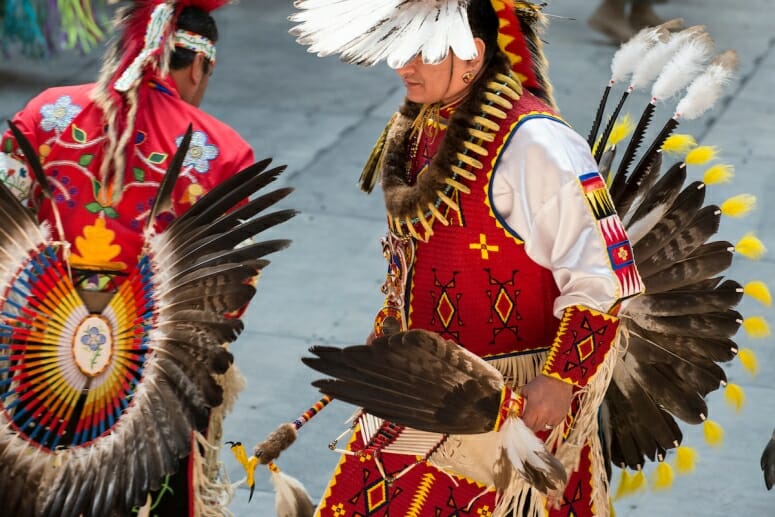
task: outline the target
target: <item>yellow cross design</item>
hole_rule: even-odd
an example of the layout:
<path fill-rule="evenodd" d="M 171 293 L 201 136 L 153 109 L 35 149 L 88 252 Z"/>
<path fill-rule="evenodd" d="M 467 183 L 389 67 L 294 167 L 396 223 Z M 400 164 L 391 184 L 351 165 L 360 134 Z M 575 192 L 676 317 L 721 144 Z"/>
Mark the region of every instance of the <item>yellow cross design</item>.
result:
<path fill-rule="evenodd" d="M 621 247 L 617 253 L 620 260 L 625 261 L 629 258 L 629 253 L 626 247 Z"/>
<path fill-rule="evenodd" d="M 496 245 L 490 246 L 487 243 L 485 234 L 480 234 L 480 239 L 479 243 L 473 243 L 469 244 L 469 249 L 473 250 L 478 249 L 481 251 L 481 255 L 483 260 L 489 260 L 489 252 L 498 252 L 500 247 Z"/>

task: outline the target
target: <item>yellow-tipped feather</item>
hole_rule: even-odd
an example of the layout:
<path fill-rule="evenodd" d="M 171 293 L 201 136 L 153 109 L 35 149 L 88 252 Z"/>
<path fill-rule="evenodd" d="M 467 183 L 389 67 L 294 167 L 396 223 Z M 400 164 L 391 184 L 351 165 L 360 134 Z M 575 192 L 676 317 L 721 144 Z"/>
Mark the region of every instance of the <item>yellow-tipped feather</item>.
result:
<path fill-rule="evenodd" d="M 744 286 L 744 293 L 764 305 L 769 307 L 772 303 L 772 299 L 770 291 L 767 285 L 761 281 L 752 281 Z"/>
<path fill-rule="evenodd" d="M 725 399 L 727 403 L 731 406 L 738 412 L 742 409 L 745 401 L 745 395 L 743 389 L 739 385 L 731 383 L 727 383 L 725 390 Z"/>
<path fill-rule="evenodd" d="M 697 454 L 695 450 L 689 447 L 680 446 L 676 448 L 676 469 L 679 474 L 686 474 L 692 472 L 695 468 Z"/>
<path fill-rule="evenodd" d="M 721 204 L 721 208 L 722 214 L 731 217 L 741 217 L 748 214 L 756 205 L 756 197 L 749 194 L 740 194 L 729 198 Z"/>
<path fill-rule="evenodd" d="M 699 146 L 688 152 L 684 161 L 688 165 L 703 165 L 715 159 L 717 155 L 717 149 L 713 146 Z"/>
<path fill-rule="evenodd" d="M 712 166 L 705 171 L 703 178 L 703 182 L 707 185 L 711 185 L 730 182 L 734 175 L 734 166 L 727 164 L 718 164 L 713 166 Z"/>
<path fill-rule="evenodd" d="M 645 474 L 641 469 L 632 477 L 631 485 L 632 494 L 644 489 L 647 485 L 647 480 Z"/>
<path fill-rule="evenodd" d="M 671 487 L 674 479 L 674 473 L 672 467 L 665 461 L 661 461 L 656 464 L 652 486 L 655 491 L 665 490 Z"/>
<path fill-rule="evenodd" d="M 756 356 L 752 349 L 741 349 L 738 353 L 738 357 L 744 369 L 749 372 L 754 377 L 758 371 L 758 361 Z"/>
<path fill-rule="evenodd" d="M 722 427 L 717 423 L 713 421 L 706 419 L 703 424 L 704 428 L 704 436 L 706 441 L 710 446 L 714 447 L 718 447 L 722 445 L 724 436 L 724 431 Z"/>
<path fill-rule="evenodd" d="M 663 152 L 675 155 L 683 156 L 693 148 L 697 146 L 697 142 L 693 136 L 686 134 L 675 134 L 666 139 L 661 148 Z"/>
<path fill-rule="evenodd" d="M 767 322 L 762 316 L 753 316 L 744 319 L 742 324 L 748 335 L 754 338 L 762 338 L 770 336 L 771 332 Z"/>
<path fill-rule="evenodd" d="M 742 237 L 735 247 L 735 251 L 747 258 L 754 260 L 760 259 L 767 251 L 764 245 L 756 236 L 751 233 L 749 233 Z"/>
<path fill-rule="evenodd" d="M 632 132 L 634 128 L 634 124 L 630 115 L 631 114 L 625 114 L 624 116 L 617 120 L 610 134 L 607 146 L 617 145 Z"/>
<path fill-rule="evenodd" d="M 627 496 L 632 493 L 632 477 L 627 469 L 622 469 L 619 483 L 616 492 L 614 496 L 614 501 L 619 499 Z"/>

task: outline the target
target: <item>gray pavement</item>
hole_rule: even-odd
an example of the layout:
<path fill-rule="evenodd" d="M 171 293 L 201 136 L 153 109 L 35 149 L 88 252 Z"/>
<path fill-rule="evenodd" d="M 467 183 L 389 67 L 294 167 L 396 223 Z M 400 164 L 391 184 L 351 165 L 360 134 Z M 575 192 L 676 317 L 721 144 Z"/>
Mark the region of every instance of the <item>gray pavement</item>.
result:
<path fill-rule="evenodd" d="M 366 197 L 355 188 L 360 169 L 382 127 L 402 98 L 402 85 L 388 68 L 361 69 L 307 54 L 287 33 L 291 0 L 245 0 L 216 14 L 221 31 L 218 66 L 203 108 L 232 125 L 255 147 L 257 157 L 273 156 L 277 162 L 290 165 L 282 181 L 297 188 L 286 204 L 303 212 L 277 233 L 295 240 L 291 248 L 275 256 L 260 283 L 258 295 L 246 316 L 247 329 L 233 348 L 248 385 L 225 423 L 225 440 L 241 440 L 251 446 L 282 422 L 293 420 L 319 398 L 309 382 L 317 376 L 298 361 L 313 344 L 349 345 L 363 341 L 380 301 L 379 288 L 384 267 L 378 242 L 384 230 L 384 214 L 379 194 Z M 719 146 L 723 160 L 733 164 L 738 172 L 732 184 L 709 188 L 709 202 L 719 202 L 733 194 L 748 192 L 758 195 L 759 210 L 744 220 L 724 219 L 720 234 L 733 242 L 752 229 L 774 253 L 757 263 L 737 260 L 730 275 L 739 280 L 763 279 L 775 287 L 775 232 L 769 225 L 775 211 L 769 196 L 775 194 L 775 134 L 771 128 L 775 119 L 775 25 L 771 22 L 775 0 L 674 0 L 656 7 L 663 17 L 684 17 L 688 25 L 705 24 L 720 49 L 735 48 L 741 59 L 740 77 L 722 103 L 699 121 L 681 125 L 703 143 Z M 726 368 L 730 380 L 745 387 L 748 403 L 738 415 L 727 407 L 720 392 L 709 396 L 710 416 L 726 428 L 725 444 L 716 450 L 704 445 L 701 428 L 686 428 L 685 444 L 696 447 L 700 455 L 697 472 L 676 478 L 672 489 L 662 492 L 648 491 L 615 503 L 619 516 L 775 516 L 775 495 L 764 488 L 758 458 L 775 424 L 775 352 L 770 339 L 752 341 L 740 331 L 739 342 L 759 354 L 760 373 L 752 378 L 735 361 Z M 615 48 L 586 26 L 585 20 L 596 4 L 587 0 L 554 1 L 546 10 L 555 16 L 545 38 L 557 100 L 566 118 L 585 136 L 609 73 L 609 64 Z M 0 62 L 0 116 L 7 119 L 30 97 L 47 86 L 92 80 L 98 68 L 98 54 L 82 57 L 65 53 L 45 63 L 17 58 Z M 336 402 L 300 430 L 298 442 L 280 458 L 279 467 L 303 482 L 315 500 L 319 499 L 338 457 L 327 449 L 327 443 L 342 431 L 352 408 Z M 273 495 L 266 471 L 260 469 L 254 499 L 249 504 L 247 489 L 240 489 L 231 507 L 237 516 L 273 516 Z M 773 310 L 745 300 L 741 308 L 744 315 L 764 315 L 775 325 Z M 227 450 L 222 454 L 232 480 L 242 476 Z M 638 95 L 627 104 L 637 118 L 647 99 Z M 655 120 L 666 120 L 673 114 L 668 107 L 661 107 Z"/>

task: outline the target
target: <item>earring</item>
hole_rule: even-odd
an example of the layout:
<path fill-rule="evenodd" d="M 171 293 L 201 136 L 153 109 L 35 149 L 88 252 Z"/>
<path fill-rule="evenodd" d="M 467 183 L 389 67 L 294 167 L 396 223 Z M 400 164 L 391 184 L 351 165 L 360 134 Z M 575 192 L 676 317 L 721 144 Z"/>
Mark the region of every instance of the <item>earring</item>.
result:
<path fill-rule="evenodd" d="M 465 84 L 469 84 L 473 79 L 474 75 L 473 71 L 469 70 L 462 75 L 462 79 Z"/>

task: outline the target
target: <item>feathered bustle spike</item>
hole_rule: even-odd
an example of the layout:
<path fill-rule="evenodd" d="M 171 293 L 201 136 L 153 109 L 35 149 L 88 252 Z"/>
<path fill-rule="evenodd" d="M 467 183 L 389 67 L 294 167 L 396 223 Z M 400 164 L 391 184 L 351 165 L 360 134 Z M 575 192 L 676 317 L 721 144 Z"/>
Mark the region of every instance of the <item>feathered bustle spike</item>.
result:
<path fill-rule="evenodd" d="M 670 59 L 656 80 L 651 91 L 652 97 L 656 99 L 665 100 L 676 94 L 690 83 L 702 70 L 713 51 L 714 43 L 708 34 L 704 32 L 698 32 L 692 37 L 688 38 L 686 42 Z"/>
<path fill-rule="evenodd" d="M 772 303 L 772 298 L 768 287 L 763 281 L 751 281 L 744 286 L 744 293 L 752 298 L 769 307 Z"/>
<path fill-rule="evenodd" d="M 631 176 L 628 180 L 628 185 L 636 185 L 640 183 L 642 177 L 647 173 L 649 169 L 662 153 L 659 150 L 664 142 L 679 124 L 678 119 L 674 117 L 667 121 L 657 136 L 653 140 L 651 144 L 641 157 L 638 163 L 633 169 Z"/>
<path fill-rule="evenodd" d="M 686 474 L 694 471 L 696 463 L 697 453 L 693 448 L 682 446 L 678 446 L 676 449 L 676 471 L 680 474 Z"/>
<path fill-rule="evenodd" d="M 685 96 L 678 104 L 676 108 L 676 114 L 680 115 L 683 119 L 690 120 L 696 119 L 709 109 L 713 107 L 722 94 L 724 89 L 731 81 L 738 66 L 737 54 L 731 50 L 723 53 L 716 57 L 703 73 L 698 76 L 690 85 Z"/>
<path fill-rule="evenodd" d="M 758 361 L 756 356 L 753 350 L 747 348 L 739 350 L 738 357 L 744 369 L 748 372 L 753 376 L 757 375 L 758 369 Z"/>
<path fill-rule="evenodd" d="M 604 151 L 608 146 L 607 142 L 614 125 L 619 116 L 621 110 L 631 91 L 630 88 L 623 93 L 621 98 L 610 118 L 599 141 L 596 151 L 594 155 L 595 162 L 599 163 L 601 161 L 601 157 Z"/>
<path fill-rule="evenodd" d="M 756 207 L 756 197 L 750 194 L 740 194 L 729 198 L 722 203 L 720 208 L 723 215 L 731 217 L 743 217 Z"/>
<path fill-rule="evenodd" d="M 763 338 L 771 335 L 771 331 L 767 322 L 762 316 L 752 316 L 744 319 L 742 323 L 743 327 L 748 335 L 754 338 Z"/>
<path fill-rule="evenodd" d="M 706 442 L 712 447 L 718 447 L 723 444 L 724 434 L 723 428 L 716 422 L 706 418 L 703 423 L 703 429 Z"/>
<path fill-rule="evenodd" d="M 692 135 L 684 134 L 675 134 L 668 137 L 662 145 L 661 150 L 666 153 L 679 156 L 683 158 L 688 151 L 697 146 L 697 143 L 695 139 Z"/>
<path fill-rule="evenodd" d="M 684 163 L 688 165 L 704 165 L 716 158 L 718 152 L 716 146 L 698 146 L 687 153 Z"/>
<path fill-rule="evenodd" d="M 758 260 L 763 257 L 767 250 L 763 243 L 752 233 L 748 233 L 741 238 L 734 247 L 734 251 L 751 260 Z"/>
<path fill-rule="evenodd" d="M 743 390 L 738 384 L 728 383 L 725 388 L 725 400 L 730 406 L 734 408 L 736 412 L 740 412 L 745 402 L 745 395 Z"/>
<path fill-rule="evenodd" d="M 594 118 L 593 124 L 588 135 L 587 141 L 594 155 L 596 151 L 596 146 L 600 143 L 597 136 L 602 118 L 613 83 L 613 79 L 605 89 Z"/>
<path fill-rule="evenodd" d="M 734 176 L 734 166 L 727 164 L 719 164 L 712 166 L 706 170 L 703 176 L 703 182 L 708 185 L 712 185 L 722 183 L 729 183 Z"/>
<path fill-rule="evenodd" d="M 654 472 L 654 478 L 652 484 L 652 488 L 656 491 L 664 490 L 668 489 L 672 486 L 674 478 L 674 473 L 672 468 L 669 463 L 663 459 L 657 463 Z"/>
<path fill-rule="evenodd" d="M 617 195 L 624 188 L 630 166 L 642 142 L 650 123 L 657 105 L 652 101 L 645 108 L 638 123 L 635 127 L 631 138 L 623 154 L 615 177 L 611 185 L 610 192 L 615 201 Z"/>

